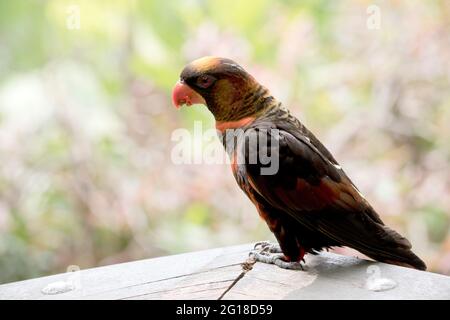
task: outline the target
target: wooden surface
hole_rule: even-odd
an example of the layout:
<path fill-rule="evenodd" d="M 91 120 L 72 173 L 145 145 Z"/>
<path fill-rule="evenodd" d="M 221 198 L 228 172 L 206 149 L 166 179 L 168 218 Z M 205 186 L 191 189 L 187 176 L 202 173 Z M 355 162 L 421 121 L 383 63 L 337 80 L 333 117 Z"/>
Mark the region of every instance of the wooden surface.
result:
<path fill-rule="evenodd" d="M 61 274 L 18 282 L 0 285 L 0 299 L 450 299 L 450 277 L 446 276 L 352 258 L 325 252 L 317 256 L 307 255 L 305 271 L 284 270 L 272 265 L 251 262 L 247 256 L 253 245 L 242 245 L 137 261 Z"/>

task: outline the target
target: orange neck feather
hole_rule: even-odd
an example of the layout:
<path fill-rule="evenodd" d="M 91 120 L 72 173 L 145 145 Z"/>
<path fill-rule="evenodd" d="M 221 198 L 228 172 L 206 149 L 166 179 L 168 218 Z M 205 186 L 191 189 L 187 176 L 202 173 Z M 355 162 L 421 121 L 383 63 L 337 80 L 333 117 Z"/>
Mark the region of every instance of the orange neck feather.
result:
<path fill-rule="evenodd" d="M 255 116 L 250 116 L 234 121 L 216 121 L 216 129 L 220 131 L 221 132 L 223 132 L 228 129 L 235 129 L 243 127 L 251 123 L 255 120 Z"/>

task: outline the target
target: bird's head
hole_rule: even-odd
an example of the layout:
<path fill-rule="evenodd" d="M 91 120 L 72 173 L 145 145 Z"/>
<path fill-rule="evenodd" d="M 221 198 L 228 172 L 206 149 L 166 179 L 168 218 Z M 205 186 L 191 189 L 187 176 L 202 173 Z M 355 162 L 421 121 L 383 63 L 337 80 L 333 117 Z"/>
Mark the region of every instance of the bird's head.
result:
<path fill-rule="evenodd" d="M 214 116 L 217 121 L 234 121 L 253 115 L 257 110 L 257 103 L 259 98 L 267 94 L 267 90 L 257 83 L 258 82 L 238 64 L 230 59 L 208 56 L 193 61 L 186 66 L 181 73 L 180 79 L 175 86 L 172 97 L 173 103 L 177 108 L 183 105 L 203 104 L 207 106 Z"/>

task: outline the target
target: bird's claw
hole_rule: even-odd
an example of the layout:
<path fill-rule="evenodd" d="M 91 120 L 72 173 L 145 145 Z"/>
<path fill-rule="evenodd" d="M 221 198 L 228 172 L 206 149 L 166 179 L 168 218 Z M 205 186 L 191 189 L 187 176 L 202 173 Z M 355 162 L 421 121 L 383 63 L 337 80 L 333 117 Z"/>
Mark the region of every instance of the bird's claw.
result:
<path fill-rule="evenodd" d="M 262 253 L 253 251 L 249 253 L 251 258 L 252 257 L 256 262 L 260 262 L 269 264 L 273 264 L 279 267 L 284 269 L 295 270 L 305 270 L 300 262 L 289 262 L 284 260 L 284 255 L 280 253 L 276 253 L 270 254 L 263 252 Z"/>
<path fill-rule="evenodd" d="M 288 262 L 281 258 L 277 259 L 275 259 L 274 264 L 281 268 L 291 270 L 300 270 L 304 271 L 305 270 L 301 262 Z"/>
<path fill-rule="evenodd" d="M 256 243 L 253 250 L 249 253 L 249 257 L 255 260 L 255 262 L 260 262 L 269 264 L 273 264 L 279 267 L 284 269 L 297 270 L 305 270 L 300 262 L 291 262 L 285 261 L 285 257 L 282 252 L 281 248 L 279 246 L 268 241 L 262 241 Z M 304 259 L 301 260 L 304 262 Z"/>
<path fill-rule="evenodd" d="M 265 246 L 269 244 L 272 244 L 268 241 L 258 241 L 260 242 L 256 242 L 254 245 L 253 250 L 257 250 L 259 246 L 260 247 L 263 248 Z"/>
<path fill-rule="evenodd" d="M 255 243 L 253 251 L 254 250 L 259 250 L 260 253 L 266 252 L 271 253 L 282 253 L 282 251 L 279 245 L 271 243 L 272 242 L 266 241 L 262 241 Z"/>

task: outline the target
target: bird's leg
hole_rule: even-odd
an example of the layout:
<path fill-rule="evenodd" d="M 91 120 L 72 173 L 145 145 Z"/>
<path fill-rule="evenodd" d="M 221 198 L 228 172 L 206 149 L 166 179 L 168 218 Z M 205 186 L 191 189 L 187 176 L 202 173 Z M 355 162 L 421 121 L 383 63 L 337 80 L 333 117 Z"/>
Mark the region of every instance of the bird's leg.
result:
<path fill-rule="evenodd" d="M 299 262 L 291 262 L 287 261 L 279 245 L 271 243 L 267 241 L 263 241 L 255 244 L 254 249 L 248 254 L 255 259 L 255 261 L 269 264 L 273 264 L 279 267 L 284 269 L 299 270 L 304 270 L 302 264 Z"/>

